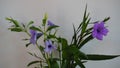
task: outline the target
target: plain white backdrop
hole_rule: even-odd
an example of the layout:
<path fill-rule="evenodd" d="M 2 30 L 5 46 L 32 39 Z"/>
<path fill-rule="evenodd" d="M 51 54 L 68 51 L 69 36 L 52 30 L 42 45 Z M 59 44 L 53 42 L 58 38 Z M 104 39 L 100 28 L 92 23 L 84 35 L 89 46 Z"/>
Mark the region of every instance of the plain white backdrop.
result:
<path fill-rule="evenodd" d="M 119 37 L 120 31 L 120 0 L 0 0 L 0 68 L 26 68 L 27 63 L 35 59 L 27 53 L 27 51 L 31 51 L 36 52 L 38 51 L 32 46 L 25 48 L 25 42 L 20 39 L 24 39 L 22 38 L 27 37 L 26 34 L 22 33 L 15 33 L 8 31 L 8 29 L 7 28 L 11 25 L 5 19 L 5 17 L 11 17 L 21 22 L 22 23 L 26 23 L 32 20 L 35 21 L 35 25 L 40 25 L 41 23 L 41 21 L 45 13 L 48 13 L 49 20 L 50 20 L 56 24 L 61 26 L 59 31 L 58 34 L 66 38 L 70 41 L 73 34 L 73 30 L 72 26 L 73 22 L 76 26 L 81 22 L 83 14 L 85 7 L 86 3 L 88 6 L 88 12 L 90 12 L 91 21 L 103 20 L 106 17 L 110 16 L 111 18 L 107 23 L 106 25 L 108 26 L 109 32 L 107 36 L 106 37 L 105 36 L 103 41 L 99 41 L 95 39 L 90 42 L 84 47 L 82 49 L 83 52 L 87 53 L 96 54 L 96 53 L 101 54 L 106 54 L 115 55 L 119 54 L 120 56 L 120 35 Z M 85 63 L 86 68 L 120 68 L 120 57 L 119 57 L 112 60 L 100 61 L 90 61 L 87 63 Z M 42 42 L 39 43 L 43 44 Z"/>

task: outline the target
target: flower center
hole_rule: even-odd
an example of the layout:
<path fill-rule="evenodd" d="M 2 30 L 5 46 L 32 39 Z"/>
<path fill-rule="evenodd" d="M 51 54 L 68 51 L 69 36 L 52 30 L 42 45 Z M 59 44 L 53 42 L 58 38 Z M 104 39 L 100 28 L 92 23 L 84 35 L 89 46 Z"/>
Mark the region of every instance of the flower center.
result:
<path fill-rule="evenodd" d="M 100 33 L 101 31 L 100 27 L 98 30 L 97 28 L 97 32 Z"/>
<path fill-rule="evenodd" d="M 53 45 L 48 45 L 48 48 L 51 48 L 52 46 Z"/>

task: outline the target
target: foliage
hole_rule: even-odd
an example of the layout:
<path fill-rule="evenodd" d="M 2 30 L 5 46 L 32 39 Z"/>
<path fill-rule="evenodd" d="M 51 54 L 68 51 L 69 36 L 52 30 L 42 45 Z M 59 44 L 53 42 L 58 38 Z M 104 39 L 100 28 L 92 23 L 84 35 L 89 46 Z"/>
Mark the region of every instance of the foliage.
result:
<path fill-rule="evenodd" d="M 91 18 L 89 17 L 89 13 L 87 13 L 87 8 L 86 6 L 85 10 L 82 22 L 81 22 L 77 28 L 73 25 L 73 30 L 74 30 L 72 38 L 70 43 L 68 43 L 67 39 L 56 35 L 57 31 L 57 30 L 59 26 L 54 24 L 50 21 L 48 21 L 48 18 L 46 13 L 42 21 L 42 24 L 39 26 L 33 26 L 34 22 L 32 21 L 31 21 L 26 25 L 20 23 L 16 20 L 12 18 L 6 18 L 6 20 L 10 21 L 13 25 L 8 29 L 15 32 L 22 32 L 26 33 L 29 37 L 29 38 L 22 39 L 25 41 L 28 40 L 32 40 L 27 43 L 26 46 L 27 47 L 32 44 L 38 48 L 42 54 L 43 58 L 42 58 L 34 53 L 27 52 L 34 57 L 35 57 L 39 60 L 32 61 L 27 65 L 28 67 L 34 64 L 39 64 L 39 66 L 34 68 L 76 68 L 76 66 L 79 66 L 81 68 L 85 68 L 84 62 L 85 63 L 90 60 L 97 61 L 102 60 L 106 60 L 115 58 L 119 56 L 120 55 L 108 55 L 90 54 L 85 54 L 85 53 L 81 51 L 81 48 L 91 40 L 93 40 L 95 37 L 92 35 L 94 26 L 90 27 L 87 26 L 90 25 L 95 25 L 93 24 L 101 22 L 101 21 L 90 22 Z M 37 40 L 41 38 L 42 35 L 44 39 L 45 40 L 41 41 L 45 43 L 45 45 L 39 45 L 38 43 L 39 41 Z M 107 30 L 107 28 L 105 27 L 103 28 L 99 27 L 98 30 L 96 28 L 96 31 L 100 32 L 101 31 L 105 29 Z M 55 52 L 53 51 L 57 51 L 59 53 L 59 57 L 54 57 L 53 53 Z M 111 17 L 106 17 L 102 22 L 107 22 L 110 18 Z M 34 32 L 29 32 L 31 30 Z M 95 33 L 94 35 L 96 36 Z M 34 45 L 33 43 L 34 40 Z M 97 25 L 99 25 L 98 23 Z M 100 35 L 99 33 L 98 35 Z M 107 35 L 107 32 L 106 33 Z"/>

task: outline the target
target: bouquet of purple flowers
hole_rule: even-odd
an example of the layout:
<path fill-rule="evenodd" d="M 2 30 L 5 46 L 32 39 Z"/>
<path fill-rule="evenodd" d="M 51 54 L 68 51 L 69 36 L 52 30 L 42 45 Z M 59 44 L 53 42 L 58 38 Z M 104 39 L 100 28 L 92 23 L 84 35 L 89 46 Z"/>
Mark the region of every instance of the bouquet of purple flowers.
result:
<path fill-rule="evenodd" d="M 15 32 L 22 32 L 26 33 L 29 37 L 30 38 L 26 38 L 22 40 L 27 41 L 29 42 L 26 45 L 26 47 L 31 46 L 29 45 L 37 46 L 37 47 L 42 55 L 43 56 L 39 56 L 35 53 L 33 53 L 29 52 L 29 54 L 33 56 L 39 60 L 32 61 L 27 65 L 28 67 L 34 64 L 38 64 L 39 65 L 33 68 L 76 68 L 78 65 L 81 68 L 85 68 L 84 63 L 88 62 L 90 60 L 96 61 L 112 59 L 117 57 L 120 56 L 120 55 L 109 55 L 91 54 L 87 54 L 81 51 L 81 48 L 87 43 L 91 40 L 95 39 L 102 40 L 103 40 L 103 37 L 107 35 L 109 31 L 105 25 L 105 24 L 110 18 L 109 16 L 101 21 L 90 22 L 91 18 L 89 17 L 89 13 L 87 13 L 87 8 L 86 6 L 84 13 L 83 19 L 81 23 L 80 23 L 78 27 L 75 27 L 73 24 L 73 30 L 74 30 L 72 38 L 70 43 L 68 43 L 67 39 L 60 36 L 57 36 L 57 29 L 60 27 L 49 20 L 48 19 L 47 15 L 46 13 L 43 19 L 42 20 L 42 24 L 40 26 L 36 26 L 32 25 L 35 23 L 32 21 L 30 21 L 27 25 L 19 23 L 18 21 L 12 18 L 6 18 L 6 20 L 10 21 L 13 25 L 8 29 Z M 44 45 L 38 44 L 38 39 L 41 39 L 42 36 L 43 40 L 43 41 L 40 42 L 44 42 Z M 56 55 L 54 51 L 55 51 L 59 54 L 56 56 L 54 55 Z M 90 27 L 88 27 L 88 25 L 93 25 Z"/>

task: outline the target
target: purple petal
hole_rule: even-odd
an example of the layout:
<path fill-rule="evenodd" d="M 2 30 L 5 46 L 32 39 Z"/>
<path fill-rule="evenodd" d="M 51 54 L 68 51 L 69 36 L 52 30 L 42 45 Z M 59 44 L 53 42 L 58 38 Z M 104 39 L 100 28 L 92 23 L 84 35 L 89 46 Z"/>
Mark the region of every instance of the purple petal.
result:
<path fill-rule="evenodd" d="M 106 23 L 102 22 L 98 22 L 100 23 L 95 23 L 93 28 L 92 35 L 93 37 L 99 40 L 102 40 L 103 39 L 103 35 L 106 36 L 108 32 L 108 29 L 103 25 Z"/>
<path fill-rule="evenodd" d="M 31 37 L 30 40 L 31 43 L 34 44 L 36 43 L 37 33 L 35 30 L 30 30 Z"/>
<path fill-rule="evenodd" d="M 100 27 L 104 27 L 105 22 L 104 24 L 104 22 L 100 22 L 99 25 Z"/>
<path fill-rule="evenodd" d="M 49 44 L 53 45 L 52 44 L 52 41 L 50 40 L 48 40 Z"/>
<path fill-rule="evenodd" d="M 51 54 L 52 53 L 52 49 L 46 48 L 43 50 L 47 53 Z"/>
<path fill-rule="evenodd" d="M 92 33 L 92 36 L 95 38 L 97 34 L 97 31 L 94 30 Z"/>
<path fill-rule="evenodd" d="M 99 40 L 103 40 L 103 35 L 99 34 L 95 37 Z"/>
<path fill-rule="evenodd" d="M 37 38 L 41 37 L 43 34 L 44 33 L 37 33 Z"/>
<path fill-rule="evenodd" d="M 47 53 L 51 54 L 53 49 L 51 48 L 45 47 L 44 51 Z"/>
<path fill-rule="evenodd" d="M 50 21 L 48 19 L 48 26 L 54 26 L 54 24 Z"/>
<path fill-rule="evenodd" d="M 45 47 L 44 51 L 50 54 L 51 54 L 53 50 L 58 49 L 53 45 L 51 40 L 46 40 L 45 43 Z"/>
<path fill-rule="evenodd" d="M 93 29 L 96 30 L 98 28 L 99 24 L 100 23 L 95 23 Z"/>
<path fill-rule="evenodd" d="M 104 28 L 102 33 L 105 37 L 109 31 L 107 30 L 109 29 Z"/>
<path fill-rule="evenodd" d="M 47 47 L 49 45 L 49 41 L 45 41 L 45 46 Z"/>

